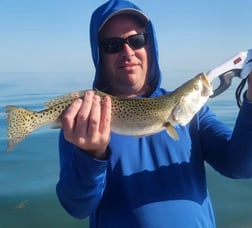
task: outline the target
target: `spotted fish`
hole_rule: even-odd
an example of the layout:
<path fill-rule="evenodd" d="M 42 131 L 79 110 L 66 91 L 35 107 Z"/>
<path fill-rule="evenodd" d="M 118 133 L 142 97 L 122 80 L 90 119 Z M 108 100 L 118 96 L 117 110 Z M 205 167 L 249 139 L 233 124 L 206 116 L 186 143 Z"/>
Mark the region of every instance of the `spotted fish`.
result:
<path fill-rule="evenodd" d="M 153 98 L 121 98 L 109 95 L 100 91 L 95 91 L 102 99 L 106 96 L 111 96 L 112 106 L 111 130 L 114 132 L 125 135 L 130 135 L 140 137 L 147 136 L 161 131 L 162 130 L 166 129 L 168 134 L 175 140 L 180 139 L 174 127 L 178 125 L 184 126 L 192 119 L 194 115 L 205 103 L 210 95 L 212 95 L 212 86 L 203 72 L 192 79 L 188 81 L 169 94 Z M 6 106 L 5 110 L 7 114 L 7 132 L 8 142 L 6 151 L 10 151 L 17 144 L 33 131 L 39 127 L 49 124 L 53 124 L 60 127 L 60 118 L 65 109 L 76 99 L 83 97 L 86 91 L 80 91 L 61 96 L 47 102 L 44 110 L 38 112 L 14 106 Z"/>

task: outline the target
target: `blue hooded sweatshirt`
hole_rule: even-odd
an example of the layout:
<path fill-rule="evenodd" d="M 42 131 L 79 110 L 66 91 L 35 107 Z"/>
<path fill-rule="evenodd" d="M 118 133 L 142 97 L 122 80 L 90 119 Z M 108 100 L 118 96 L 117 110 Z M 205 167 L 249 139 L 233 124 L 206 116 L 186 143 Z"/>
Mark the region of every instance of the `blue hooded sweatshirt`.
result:
<path fill-rule="evenodd" d="M 138 138 L 111 133 L 110 150 L 110 156 L 108 160 L 99 160 L 92 157 L 64 139 L 62 131 L 59 140 L 60 164 L 60 177 L 57 186 L 58 197 L 63 207 L 73 216 L 77 218 L 83 218 L 90 217 L 90 227 L 127 228 L 141 227 L 146 228 L 161 227 L 215 227 L 215 220 L 209 195 L 206 184 L 205 161 L 223 175 L 233 178 L 247 178 L 252 176 L 252 105 L 244 97 L 244 102 L 238 117 L 233 132 L 220 122 L 207 106 L 203 107 L 195 116 L 189 124 L 184 127 L 175 127 L 181 140 L 175 141 L 169 137 L 165 131 L 146 137 Z M 101 77 L 100 68 L 101 70 L 98 43 L 98 32 L 100 27 L 111 15 L 123 9 L 128 9 L 141 12 L 139 8 L 127 1 L 111 0 L 103 5 L 94 12 L 91 19 L 90 32 L 92 55 L 96 70 L 94 86 L 102 90 L 106 90 L 106 84 Z M 152 23 L 149 19 L 146 28 L 148 35 L 148 45 L 151 57 L 149 81 L 153 91 L 149 96 L 157 97 L 167 92 L 160 88 L 161 77 L 158 62 L 157 45 Z"/>

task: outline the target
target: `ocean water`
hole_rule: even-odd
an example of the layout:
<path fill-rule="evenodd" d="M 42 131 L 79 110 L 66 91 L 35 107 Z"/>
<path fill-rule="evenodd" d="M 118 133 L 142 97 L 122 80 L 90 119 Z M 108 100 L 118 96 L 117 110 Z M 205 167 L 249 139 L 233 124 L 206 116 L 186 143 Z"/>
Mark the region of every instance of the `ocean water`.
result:
<path fill-rule="evenodd" d="M 10 153 L 5 152 L 6 144 L 6 127 L 4 109 L 4 105 L 16 105 L 35 110 L 39 110 L 43 109 L 43 104 L 48 100 L 54 97 L 73 91 L 91 88 L 92 84 L 92 73 L 0 73 L 0 189 L 0 227 L 16 228 L 17 227 L 69 227 L 73 228 L 82 227 L 88 227 L 88 220 L 78 220 L 73 218 L 65 212 L 59 203 L 55 191 L 55 186 L 58 180 L 59 171 L 58 150 L 58 135 L 59 131 L 46 126 L 38 129 L 17 146 Z M 234 180 L 223 177 L 207 165 L 207 176 L 209 189 L 212 199 L 217 223 L 217 227 L 243 228 L 252 227 L 252 180 Z M 232 128 L 238 111 L 235 100 L 234 94 L 238 81 L 235 81 L 231 87 L 223 94 L 215 98 L 208 101 L 208 105 L 213 109 L 220 119 Z M 165 88 L 174 89 L 191 76 L 176 72 L 167 78 L 164 78 L 163 85 L 169 85 Z"/>

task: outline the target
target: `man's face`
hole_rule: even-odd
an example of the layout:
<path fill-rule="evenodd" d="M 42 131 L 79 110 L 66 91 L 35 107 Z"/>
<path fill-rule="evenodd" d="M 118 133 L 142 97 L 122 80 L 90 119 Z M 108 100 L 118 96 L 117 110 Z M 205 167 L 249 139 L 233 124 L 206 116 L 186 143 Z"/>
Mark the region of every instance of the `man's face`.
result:
<path fill-rule="evenodd" d="M 109 92 L 114 95 L 130 97 L 131 96 L 143 95 L 149 92 L 150 88 L 148 84 L 148 72 L 149 58 L 148 54 L 147 45 L 141 48 L 133 50 L 129 45 L 125 43 L 122 50 L 119 52 L 111 54 L 112 53 L 106 53 L 102 48 L 101 52 L 102 70 L 102 75 L 105 81 L 109 87 Z M 140 27 L 138 23 L 131 17 L 124 15 L 120 15 L 114 17 L 108 21 L 102 29 L 100 40 L 105 39 L 118 37 L 121 38 L 126 38 L 132 35 L 146 32 L 144 28 Z"/>

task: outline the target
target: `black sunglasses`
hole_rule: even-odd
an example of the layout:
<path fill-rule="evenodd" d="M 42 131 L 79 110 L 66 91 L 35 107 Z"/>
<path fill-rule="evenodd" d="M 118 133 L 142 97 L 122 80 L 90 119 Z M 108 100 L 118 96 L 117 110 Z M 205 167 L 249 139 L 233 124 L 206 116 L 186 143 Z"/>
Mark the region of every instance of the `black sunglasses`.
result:
<path fill-rule="evenodd" d="M 140 34 L 131 35 L 124 39 L 125 38 L 121 38 L 115 37 L 117 38 L 111 38 L 102 40 L 99 42 L 99 46 L 103 49 L 105 53 L 112 54 L 117 53 L 123 50 L 124 44 L 128 44 L 133 50 L 139 49 L 145 46 L 147 42 L 147 34 L 145 33 L 138 33 Z"/>

